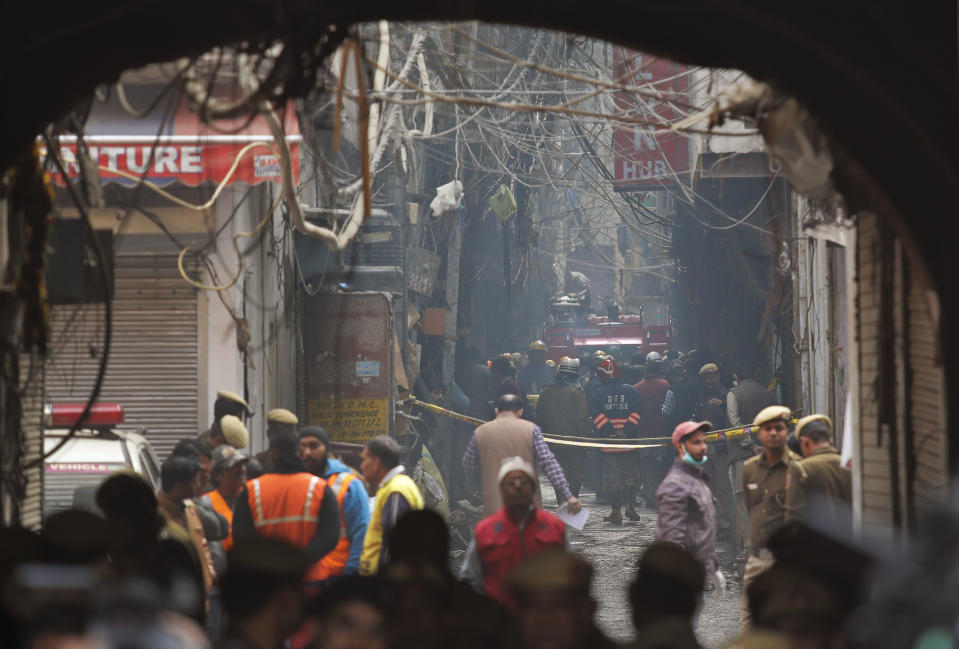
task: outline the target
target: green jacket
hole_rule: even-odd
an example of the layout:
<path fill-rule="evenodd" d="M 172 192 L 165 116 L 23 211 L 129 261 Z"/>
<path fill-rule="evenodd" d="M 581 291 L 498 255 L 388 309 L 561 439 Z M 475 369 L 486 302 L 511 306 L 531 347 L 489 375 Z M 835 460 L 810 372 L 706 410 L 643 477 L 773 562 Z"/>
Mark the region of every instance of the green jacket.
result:
<path fill-rule="evenodd" d="M 585 394 L 582 388 L 575 385 L 561 383 L 557 380 L 544 387 L 540 394 L 536 409 L 535 422 L 546 435 L 589 437 L 591 430 Z"/>

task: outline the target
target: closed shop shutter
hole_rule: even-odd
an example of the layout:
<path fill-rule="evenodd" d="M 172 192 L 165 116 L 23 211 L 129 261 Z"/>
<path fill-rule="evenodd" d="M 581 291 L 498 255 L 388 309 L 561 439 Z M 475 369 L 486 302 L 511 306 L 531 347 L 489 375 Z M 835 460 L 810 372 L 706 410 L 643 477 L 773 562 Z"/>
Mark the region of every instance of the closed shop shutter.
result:
<path fill-rule="evenodd" d="M 106 374 L 99 401 L 121 403 L 126 413 L 125 429 L 141 428 L 162 460 L 180 438 L 197 435 L 198 427 L 198 372 L 197 291 L 179 276 L 175 255 L 142 255 L 118 255 L 115 259 L 115 295 L 113 303 L 113 337 Z M 64 305 L 52 309 L 52 357 L 47 361 L 45 382 L 47 402 L 85 402 L 94 383 L 102 353 L 104 314 L 102 305 Z"/>

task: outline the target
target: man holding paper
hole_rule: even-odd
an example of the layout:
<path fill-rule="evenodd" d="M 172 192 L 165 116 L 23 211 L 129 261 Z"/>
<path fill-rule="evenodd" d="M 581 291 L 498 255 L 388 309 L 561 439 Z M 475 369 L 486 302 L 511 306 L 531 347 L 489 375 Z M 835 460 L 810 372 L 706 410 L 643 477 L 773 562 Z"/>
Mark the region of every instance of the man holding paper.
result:
<path fill-rule="evenodd" d="M 503 583 L 505 577 L 527 559 L 546 550 L 566 547 L 565 526 L 561 520 L 537 506 L 534 498 L 538 484 L 533 466 L 521 457 L 511 457 L 503 460 L 498 473 L 498 482 L 504 506 L 496 513 L 480 521 L 476 526 L 474 537 L 470 544 L 459 577 L 472 585 L 478 592 L 485 593 L 504 604 L 510 605 L 508 592 Z"/>

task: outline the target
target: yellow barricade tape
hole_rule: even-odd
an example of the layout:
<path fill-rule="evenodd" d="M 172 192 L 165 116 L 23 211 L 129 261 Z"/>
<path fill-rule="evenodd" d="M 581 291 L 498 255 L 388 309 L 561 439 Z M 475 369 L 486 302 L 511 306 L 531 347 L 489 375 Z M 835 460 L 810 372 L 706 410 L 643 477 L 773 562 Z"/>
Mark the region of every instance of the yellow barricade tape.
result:
<path fill-rule="evenodd" d="M 544 435 L 544 439 L 549 443 L 573 446 L 599 448 L 640 449 L 648 448 L 667 447 L 672 446 L 671 437 L 661 437 L 643 438 L 641 442 L 630 438 L 589 438 L 570 436 Z M 422 407 L 429 411 L 446 416 L 452 419 L 478 426 L 488 422 L 483 420 L 458 413 L 434 404 L 423 402 L 411 397 L 406 403 Z M 706 442 L 711 443 L 722 441 L 727 439 L 741 437 L 748 433 L 758 431 L 759 426 L 746 426 L 712 431 L 706 435 Z M 798 420 L 794 418 L 789 421 L 794 425 Z"/>

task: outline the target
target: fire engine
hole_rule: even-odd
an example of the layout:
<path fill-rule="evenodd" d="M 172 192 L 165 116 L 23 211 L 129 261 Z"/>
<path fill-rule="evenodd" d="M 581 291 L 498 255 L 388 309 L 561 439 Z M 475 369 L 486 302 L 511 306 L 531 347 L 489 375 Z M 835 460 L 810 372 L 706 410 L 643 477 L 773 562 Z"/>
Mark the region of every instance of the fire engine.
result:
<path fill-rule="evenodd" d="M 645 325 L 642 311 L 636 315 L 618 314 L 614 308 L 608 315 L 603 316 L 590 312 L 584 301 L 567 294 L 551 299 L 550 318 L 545 327 L 545 338 L 548 348 L 548 357 L 557 362 L 564 356 L 575 358 L 602 349 L 608 351 L 611 346 L 619 346 L 619 361 L 628 361 L 638 352 L 644 355 L 654 351 L 663 353 L 672 347 L 672 325 Z"/>

